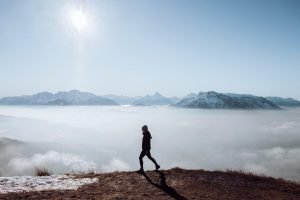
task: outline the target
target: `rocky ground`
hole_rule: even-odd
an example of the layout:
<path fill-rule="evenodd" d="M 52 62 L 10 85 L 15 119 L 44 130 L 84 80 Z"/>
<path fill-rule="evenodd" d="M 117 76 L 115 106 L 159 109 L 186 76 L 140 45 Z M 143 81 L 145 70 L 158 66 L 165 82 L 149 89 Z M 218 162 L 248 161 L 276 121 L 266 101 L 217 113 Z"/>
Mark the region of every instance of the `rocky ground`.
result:
<path fill-rule="evenodd" d="M 162 170 L 157 172 L 153 171 L 148 171 L 144 174 L 140 174 L 136 172 L 118 172 L 98 174 L 89 174 L 77 175 L 77 178 L 98 178 L 97 182 L 81 186 L 76 190 L 50 190 L 12 193 L 0 194 L 0 199 L 31 199 L 35 200 L 46 199 L 52 200 L 65 199 L 86 199 L 90 200 L 97 199 L 172 199 L 187 199 L 230 200 L 257 200 L 261 199 L 272 200 L 300 200 L 300 184 L 279 179 L 264 177 L 236 172 L 228 172 L 196 170 L 170 169 L 172 170 Z"/>

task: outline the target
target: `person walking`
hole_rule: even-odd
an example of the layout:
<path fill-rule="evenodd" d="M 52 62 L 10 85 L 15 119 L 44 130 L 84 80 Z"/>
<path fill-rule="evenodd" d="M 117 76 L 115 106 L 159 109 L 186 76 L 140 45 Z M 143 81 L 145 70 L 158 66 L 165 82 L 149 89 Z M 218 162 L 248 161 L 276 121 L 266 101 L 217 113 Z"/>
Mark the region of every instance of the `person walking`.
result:
<path fill-rule="evenodd" d="M 160 167 L 161 166 L 157 164 L 156 160 L 152 157 L 150 152 L 151 146 L 151 141 L 152 137 L 148 129 L 147 125 L 144 125 L 142 128 L 143 139 L 142 142 L 142 150 L 139 157 L 140 166 L 140 170 L 137 171 L 141 173 L 145 172 L 144 171 L 143 164 L 143 157 L 146 155 L 155 165 L 156 170 L 158 170 Z"/>

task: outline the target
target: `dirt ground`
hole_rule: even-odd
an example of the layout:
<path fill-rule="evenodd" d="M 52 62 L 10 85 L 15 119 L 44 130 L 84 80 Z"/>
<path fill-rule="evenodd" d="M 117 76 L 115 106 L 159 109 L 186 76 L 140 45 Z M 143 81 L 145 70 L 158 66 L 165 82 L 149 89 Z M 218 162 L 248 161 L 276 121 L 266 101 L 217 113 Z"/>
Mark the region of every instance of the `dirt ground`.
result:
<path fill-rule="evenodd" d="M 236 172 L 227 172 L 196 170 L 170 169 L 172 170 L 148 171 L 144 174 L 140 174 L 136 172 L 118 172 L 98 174 L 84 174 L 79 177 L 97 177 L 99 182 L 81 187 L 77 190 L 44 191 L 38 192 L 30 192 L 1 194 L 0 199 L 10 200 L 25 199 L 39 200 L 44 199 L 55 200 L 62 199 L 66 200 L 71 199 L 89 199 L 87 200 L 100 199 L 104 200 L 113 199 L 119 200 L 132 199 L 171 199 L 224 200 L 257 200 L 261 199 L 270 200 L 300 200 L 300 184 L 296 183 L 268 177 L 263 177 Z"/>

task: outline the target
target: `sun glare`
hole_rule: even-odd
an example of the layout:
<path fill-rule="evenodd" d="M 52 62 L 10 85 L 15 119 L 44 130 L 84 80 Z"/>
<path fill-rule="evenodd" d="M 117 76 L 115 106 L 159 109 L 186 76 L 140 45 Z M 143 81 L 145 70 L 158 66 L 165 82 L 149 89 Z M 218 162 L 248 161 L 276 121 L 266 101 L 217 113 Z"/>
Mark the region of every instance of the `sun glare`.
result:
<path fill-rule="evenodd" d="M 78 33 L 80 33 L 84 32 L 87 28 L 88 22 L 87 15 L 84 11 L 82 7 L 80 7 L 80 8 L 72 10 L 70 13 L 70 16 L 71 24 L 75 29 Z"/>

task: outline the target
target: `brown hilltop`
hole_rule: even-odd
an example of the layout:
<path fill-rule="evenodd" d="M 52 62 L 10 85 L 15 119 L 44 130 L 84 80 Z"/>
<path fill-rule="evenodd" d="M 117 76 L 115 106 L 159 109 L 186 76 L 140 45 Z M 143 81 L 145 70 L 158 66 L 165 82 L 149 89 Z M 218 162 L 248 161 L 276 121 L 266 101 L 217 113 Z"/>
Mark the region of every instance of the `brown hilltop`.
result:
<path fill-rule="evenodd" d="M 53 200 L 62 199 L 66 200 L 71 199 L 86 199 L 90 200 L 97 199 L 172 199 L 191 199 L 226 200 L 257 200 L 261 199 L 270 200 L 300 200 L 300 184 L 279 179 L 275 179 L 270 177 L 264 177 L 237 172 L 227 171 L 229 172 L 196 170 L 187 170 L 176 168 L 177 169 L 163 170 L 158 172 L 152 171 L 147 171 L 145 175 L 134 172 L 119 172 L 95 174 L 90 174 L 78 175 L 81 177 L 97 177 L 99 182 L 81 187 L 77 190 L 50 191 L 34 192 L 14 193 L 4 194 L 0 195 L 0 199 L 34 199 L 32 200 L 49 199 Z"/>

